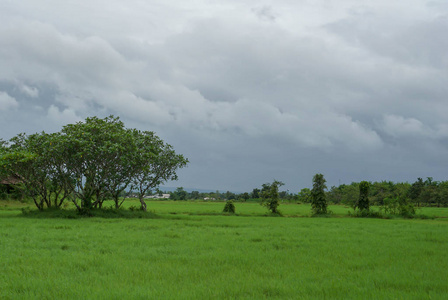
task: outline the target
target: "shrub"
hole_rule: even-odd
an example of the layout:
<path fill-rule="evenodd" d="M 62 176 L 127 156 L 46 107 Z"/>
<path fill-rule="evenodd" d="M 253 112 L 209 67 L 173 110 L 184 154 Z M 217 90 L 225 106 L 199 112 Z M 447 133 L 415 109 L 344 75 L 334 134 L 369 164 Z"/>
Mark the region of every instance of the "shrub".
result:
<path fill-rule="evenodd" d="M 235 213 L 235 207 L 233 201 L 234 200 L 227 200 L 225 206 L 223 210 L 224 213 L 233 213 L 231 214 Z"/>
<path fill-rule="evenodd" d="M 416 211 L 416 210 L 413 204 L 408 202 L 408 201 L 407 197 L 403 195 L 400 195 L 396 197 L 385 198 L 384 201 L 384 205 L 379 209 L 382 211 L 387 214 L 394 215 L 398 215 L 407 218 L 411 218 L 415 217 Z"/>

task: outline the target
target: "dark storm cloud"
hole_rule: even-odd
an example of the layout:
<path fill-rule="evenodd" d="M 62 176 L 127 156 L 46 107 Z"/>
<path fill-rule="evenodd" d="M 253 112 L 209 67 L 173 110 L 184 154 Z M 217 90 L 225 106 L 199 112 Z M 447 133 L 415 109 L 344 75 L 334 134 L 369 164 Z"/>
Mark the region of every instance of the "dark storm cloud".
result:
<path fill-rule="evenodd" d="M 95 1 L 66 4 L 49 0 L 41 2 L 29 1 L 0 3 L 0 15 L 5 24 L 0 29 L 0 96 L 1 138 L 8 138 L 20 132 L 53 131 L 70 122 L 76 122 L 88 116 L 119 115 L 128 126 L 155 131 L 191 160 L 190 166 L 180 172 L 180 182 L 171 184 L 189 187 L 246 191 L 276 178 L 285 182 L 291 191 L 310 185 L 314 173 L 321 172 L 326 175 L 330 185 L 358 180 L 413 180 L 417 177 L 433 176 L 442 179 L 445 174 L 442 167 L 447 161 L 448 122 L 447 53 L 447 10 L 440 1 L 381 1 L 373 3 L 365 1 L 313 2 L 267 1 L 168 3 L 131 1 L 124 6 L 118 1 Z"/>

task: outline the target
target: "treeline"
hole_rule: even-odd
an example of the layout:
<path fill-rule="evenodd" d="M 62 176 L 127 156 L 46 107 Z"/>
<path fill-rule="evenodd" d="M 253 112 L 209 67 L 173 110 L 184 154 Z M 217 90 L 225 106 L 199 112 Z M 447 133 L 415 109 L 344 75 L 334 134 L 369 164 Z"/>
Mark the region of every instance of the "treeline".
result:
<path fill-rule="evenodd" d="M 425 180 L 419 178 L 413 183 L 395 183 L 390 181 L 370 182 L 370 187 L 368 195 L 371 205 L 382 206 L 395 199 L 402 198 L 406 198 L 408 202 L 412 203 L 418 207 L 423 206 L 448 206 L 448 181 L 435 181 L 430 176 Z M 354 182 L 348 185 L 344 184 L 337 186 L 332 186 L 326 193 L 329 202 L 336 204 L 345 204 L 353 207 L 358 200 L 360 182 Z M 306 189 L 302 189 L 297 200 L 304 202 L 309 202 L 309 193 Z"/>
<path fill-rule="evenodd" d="M 262 198 L 262 194 L 269 190 L 270 184 L 267 183 L 262 185 L 262 188 L 256 188 L 251 192 L 236 193 L 229 191 L 223 192 L 219 191 L 211 192 L 205 192 L 193 191 L 189 192 L 185 191 L 183 187 L 178 187 L 175 191 L 171 192 L 165 192 L 157 191 L 155 195 L 159 194 L 166 193 L 170 195 L 170 200 L 192 200 L 225 201 L 229 200 L 241 202 L 259 202 Z M 288 192 L 290 191 L 279 191 L 279 198 L 283 201 L 290 202 L 294 202 L 298 200 L 297 195 Z"/>
<path fill-rule="evenodd" d="M 415 183 L 395 183 L 391 181 L 369 182 L 369 190 L 367 195 L 369 199 L 370 204 L 376 206 L 382 206 L 391 201 L 400 197 L 408 198 L 408 202 L 412 203 L 418 207 L 425 206 L 448 206 L 448 181 L 435 181 L 430 176 L 425 180 L 419 177 Z M 259 188 L 254 188 L 251 192 L 237 193 L 228 191 L 224 192 L 216 191 L 207 193 L 196 191 L 187 192 L 181 187 L 175 191 L 169 192 L 171 200 L 196 200 L 225 201 L 230 200 L 240 202 L 244 202 L 249 201 L 258 202 L 262 201 L 262 195 L 269 190 L 270 184 L 266 183 Z M 360 189 L 360 182 L 353 182 L 350 184 L 342 184 L 338 186 L 333 186 L 325 191 L 327 201 L 332 204 L 343 204 L 352 207 L 354 207 L 359 199 Z M 278 197 L 282 202 L 301 203 L 311 203 L 311 189 L 307 188 L 303 188 L 296 194 L 285 191 L 278 191 Z"/>

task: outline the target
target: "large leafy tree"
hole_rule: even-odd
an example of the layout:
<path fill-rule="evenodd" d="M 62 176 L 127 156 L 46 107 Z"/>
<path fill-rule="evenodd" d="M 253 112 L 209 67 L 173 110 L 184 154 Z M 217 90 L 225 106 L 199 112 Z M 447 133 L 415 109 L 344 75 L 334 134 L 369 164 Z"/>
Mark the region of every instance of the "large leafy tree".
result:
<path fill-rule="evenodd" d="M 87 211 L 94 207 L 100 207 L 105 199 L 113 198 L 116 208 L 120 207 L 124 200 L 119 197 L 124 191 L 135 189 L 139 191 L 139 197 L 142 204 L 142 209 L 146 210 L 146 205 L 143 200 L 143 196 L 147 190 L 156 187 L 167 180 L 177 179 L 176 170 L 184 166 L 189 162 L 181 155 L 177 155 L 170 145 L 166 144 L 152 132 L 142 132 L 135 129 L 126 129 L 121 121 L 116 117 L 112 116 L 102 119 L 96 117 L 88 118 L 83 122 L 64 126 L 60 132 L 52 134 L 41 133 L 28 136 L 21 134 L 14 138 L 6 146 L 2 141 L 0 170 L 8 174 L 16 174 L 22 179 L 29 193 L 33 198 L 37 207 L 42 210 L 46 206 L 61 206 L 63 200 L 69 196 L 79 211 Z"/>
<path fill-rule="evenodd" d="M 88 118 L 84 122 L 80 122 L 64 126 L 61 132 L 61 138 L 64 142 L 60 144 L 60 151 L 66 153 L 66 167 L 69 171 L 74 179 L 73 195 L 72 199 L 77 208 L 81 210 L 88 210 L 93 207 L 100 205 L 108 195 L 115 193 L 117 189 L 121 190 L 122 185 L 129 184 L 130 179 L 126 180 L 130 174 L 123 167 L 124 163 L 129 160 L 130 146 L 131 139 L 126 135 L 127 131 L 121 121 L 115 117 L 111 116 L 106 118 L 102 119 L 96 117 Z"/>
<path fill-rule="evenodd" d="M 326 184 L 326 180 L 325 180 L 323 175 L 321 174 L 315 174 L 313 178 L 313 187 L 311 191 L 311 202 L 313 214 L 326 214 L 327 212 L 327 204 L 325 190 L 327 188 Z"/>
<path fill-rule="evenodd" d="M 148 191 L 153 189 L 165 182 L 171 180 L 177 180 L 178 177 L 176 173 L 177 169 L 185 167 L 189 161 L 182 155 L 176 154 L 171 145 L 165 143 L 151 131 L 142 131 L 134 130 L 133 134 L 136 145 L 136 154 L 134 158 L 135 167 L 135 171 L 132 182 L 132 189 L 135 189 L 141 204 L 141 209 L 145 211 L 147 206 L 144 200 L 144 196 Z"/>

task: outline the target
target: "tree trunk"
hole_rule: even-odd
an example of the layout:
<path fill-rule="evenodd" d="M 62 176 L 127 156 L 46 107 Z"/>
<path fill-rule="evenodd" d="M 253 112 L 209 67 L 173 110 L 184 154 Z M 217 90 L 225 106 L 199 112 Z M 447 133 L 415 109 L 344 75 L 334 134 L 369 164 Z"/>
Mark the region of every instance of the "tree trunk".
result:
<path fill-rule="evenodd" d="M 139 198 L 141 205 L 141 210 L 143 211 L 147 211 L 147 205 L 143 199 L 143 197 L 142 197 L 140 198 Z"/>

